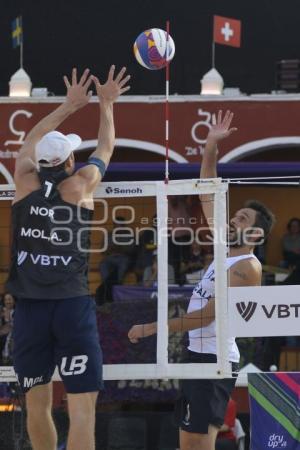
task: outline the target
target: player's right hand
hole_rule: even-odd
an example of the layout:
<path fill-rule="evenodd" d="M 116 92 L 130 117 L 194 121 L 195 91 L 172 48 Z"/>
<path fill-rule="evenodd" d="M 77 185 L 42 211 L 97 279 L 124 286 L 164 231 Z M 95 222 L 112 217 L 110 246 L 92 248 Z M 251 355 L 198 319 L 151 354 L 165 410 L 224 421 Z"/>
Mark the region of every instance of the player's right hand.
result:
<path fill-rule="evenodd" d="M 92 90 L 88 90 L 92 82 L 92 77 L 88 74 L 90 73 L 89 69 L 85 69 L 79 81 L 77 81 L 77 69 L 73 67 L 71 81 L 65 76 L 63 77 L 66 88 L 67 88 L 66 103 L 70 105 L 75 111 L 87 105 L 92 95 Z"/>

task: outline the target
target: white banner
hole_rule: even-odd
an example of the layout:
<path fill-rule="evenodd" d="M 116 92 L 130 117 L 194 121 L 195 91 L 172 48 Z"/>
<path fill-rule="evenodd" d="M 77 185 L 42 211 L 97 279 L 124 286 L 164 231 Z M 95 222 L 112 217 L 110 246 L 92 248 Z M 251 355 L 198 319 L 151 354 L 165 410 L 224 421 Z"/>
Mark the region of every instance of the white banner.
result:
<path fill-rule="evenodd" d="M 287 285 L 285 286 L 242 287 L 235 287 L 229 288 L 228 297 L 229 329 L 230 335 L 237 337 L 293 336 L 300 335 L 300 286 L 295 285 L 293 286 Z"/>
<path fill-rule="evenodd" d="M 152 196 L 156 196 L 156 182 L 154 181 L 144 182 L 104 182 L 99 185 L 95 193 L 95 198 L 114 198 L 135 197 Z"/>

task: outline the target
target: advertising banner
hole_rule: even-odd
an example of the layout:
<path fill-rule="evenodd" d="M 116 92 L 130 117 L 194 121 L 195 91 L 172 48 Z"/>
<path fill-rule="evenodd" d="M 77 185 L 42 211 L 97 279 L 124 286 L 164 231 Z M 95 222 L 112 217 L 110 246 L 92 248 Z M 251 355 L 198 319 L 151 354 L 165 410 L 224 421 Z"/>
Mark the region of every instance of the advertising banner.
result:
<path fill-rule="evenodd" d="M 228 302 L 229 314 L 229 325 L 230 335 L 238 337 L 288 336 L 294 336 L 299 335 L 300 327 L 300 286 L 294 285 L 293 286 L 286 285 L 282 286 L 242 287 L 229 288 L 229 298 Z"/>
<path fill-rule="evenodd" d="M 248 374 L 248 383 L 250 400 L 251 440 L 250 450 L 264 450 L 275 449 L 298 450 L 300 449 L 300 377 L 300 373 L 278 373 L 270 374 L 257 373 L 253 374 Z"/>
<path fill-rule="evenodd" d="M 272 96 L 256 97 L 240 97 L 236 99 L 226 99 L 222 97 L 212 100 L 203 99 L 199 96 L 177 96 L 170 97 L 171 120 L 170 145 L 169 158 L 171 162 L 186 163 L 198 163 L 208 133 L 212 125 L 212 116 L 220 109 L 230 109 L 235 115 L 236 126 L 240 129 L 240 124 L 251 123 L 252 127 L 241 127 L 242 133 L 236 133 L 228 140 L 221 144 L 219 159 L 221 163 L 232 162 L 260 149 L 281 145 L 299 145 L 300 139 L 298 121 L 290 119 L 300 116 L 300 101 L 283 99 Z M 127 97 L 116 103 L 114 110 L 116 129 L 116 146 L 139 150 L 136 162 L 148 159 L 147 151 L 153 156 L 165 158 L 165 135 L 164 98 L 141 97 Z M 57 97 L 43 99 L 30 98 L 21 102 L 7 98 L 1 99 L 0 110 L 1 121 L 0 140 L 0 174 L 3 178 L 2 183 L 11 183 L 16 157 L 29 132 L 38 122 L 61 104 L 65 99 Z M 99 115 L 98 100 L 94 97 L 85 109 L 71 116 L 58 129 L 64 133 L 78 133 L 82 139 L 82 144 L 78 151 L 90 150 L 96 147 L 98 141 Z"/>

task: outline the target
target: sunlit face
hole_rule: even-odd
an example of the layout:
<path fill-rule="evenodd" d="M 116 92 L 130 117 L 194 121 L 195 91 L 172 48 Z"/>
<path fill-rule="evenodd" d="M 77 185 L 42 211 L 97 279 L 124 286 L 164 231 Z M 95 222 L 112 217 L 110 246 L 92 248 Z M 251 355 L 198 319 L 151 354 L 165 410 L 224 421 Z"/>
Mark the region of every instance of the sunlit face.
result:
<path fill-rule="evenodd" d="M 252 245 L 257 238 L 257 234 L 261 235 L 260 229 L 254 227 L 256 219 L 256 211 L 250 208 L 243 208 L 238 210 L 230 221 L 229 230 L 229 245 L 232 247 L 242 247 L 246 245 Z"/>
<path fill-rule="evenodd" d="M 5 294 L 3 301 L 4 306 L 8 309 L 13 309 L 15 304 L 15 302 L 13 296 L 11 294 L 7 293 L 8 294 Z"/>

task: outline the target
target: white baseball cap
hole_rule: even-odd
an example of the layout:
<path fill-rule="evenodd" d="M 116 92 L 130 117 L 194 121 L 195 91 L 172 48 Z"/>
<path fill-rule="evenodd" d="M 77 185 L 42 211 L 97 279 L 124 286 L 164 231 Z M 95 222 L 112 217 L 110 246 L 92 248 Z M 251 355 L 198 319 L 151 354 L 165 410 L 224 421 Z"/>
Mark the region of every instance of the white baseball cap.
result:
<path fill-rule="evenodd" d="M 65 135 L 57 131 L 51 131 L 43 136 L 43 137 L 36 145 L 36 159 L 42 167 L 53 167 L 58 165 L 66 161 L 73 151 L 79 147 L 82 141 L 80 137 L 75 134 L 71 134 Z M 44 161 L 41 164 L 40 161 Z"/>

